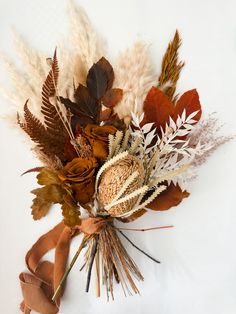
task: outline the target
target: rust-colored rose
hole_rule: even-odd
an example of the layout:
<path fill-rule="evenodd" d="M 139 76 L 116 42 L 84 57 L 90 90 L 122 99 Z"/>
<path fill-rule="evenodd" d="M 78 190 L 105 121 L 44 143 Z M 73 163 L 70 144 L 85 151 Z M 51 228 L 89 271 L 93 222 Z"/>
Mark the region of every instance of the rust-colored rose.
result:
<path fill-rule="evenodd" d="M 77 157 L 79 158 L 74 158 L 71 162 L 67 163 L 63 169 L 58 175 L 60 179 L 64 185 L 70 187 L 74 193 L 76 201 L 82 204 L 85 204 L 89 202 L 94 193 L 95 187 L 95 169 L 98 165 L 97 160 L 93 157 L 81 158 L 83 157 Z"/>
<path fill-rule="evenodd" d="M 90 124 L 85 127 L 84 131 L 85 135 L 93 149 L 93 156 L 99 159 L 105 160 L 108 154 L 108 135 L 110 134 L 114 135 L 115 134 L 117 130 L 114 126 L 110 125 L 99 126 L 97 125 Z"/>

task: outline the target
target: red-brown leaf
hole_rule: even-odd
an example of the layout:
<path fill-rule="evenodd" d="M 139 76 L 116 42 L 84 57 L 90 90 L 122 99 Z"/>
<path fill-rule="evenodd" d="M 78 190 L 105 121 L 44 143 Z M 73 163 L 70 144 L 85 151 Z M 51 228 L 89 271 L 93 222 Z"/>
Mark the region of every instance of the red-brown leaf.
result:
<path fill-rule="evenodd" d="M 114 80 L 114 72 L 112 67 L 108 61 L 103 57 L 98 61 L 98 62 L 91 67 L 88 73 L 87 79 L 86 81 L 89 92 L 91 96 L 98 100 L 102 98 L 105 94 L 107 90 L 108 90 L 112 87 Z"/>
<path fill-rule="evenodd" d="M 165 127 L 166 122 L 169 122 L 169 116 L 172 116 L 174 113 L 174 107 L 173 105 L 168 98 L 161 90 L 156 87 L 152 87 L 147 96 L 144 102 L 144 119 L 143 124 L 147 123 L 154 122 L 156 127 L 159 129 L 161 126 Z"/>
<path fill-rule="evenodd" d="M 112 66 L 108 61 L 106 58 L 102 57 L 97 63 L 98 66 L 99 64 L 99 67 L 103 69 L 103 70 L 106 74 L 107 80 L 107 90 L 112 88 L 112 87 L 114 80 L 115 76 L 114 75 L 114 71 Z"/>
<path fill-rule="evenodd" d="M 162 211 L 170 209 L 171 207 L 176 206 L 185 198 L 189 196 L 189 193 L 186 191 L 182 191 L 178 184 L 174 185 L 171 181 L 171 183 L 166 190 L 161 193 L 158 197 L 147 206 L 149 208 L 156 211 Z"/>
<path fill-rule="evenodd" d="M 100 116 L 100 121 L 106 121 L 111 117 L 112 113 L 112 109 L 108 108 L 106 109 L 101 111 Z"/>
<path fill-rule="evenodd" d="M 199 121 L 201 117 L 202 112 L 201 109 L 201 105 L 199 100 L 199 96 L 196 89 L 194 89 L 186 92 L 180 97 L 176 104 L 175 108 L 175 112 L 173 118 L 174 122 L 178 118 L 178 114 L 180 117 L 184 109 L 186 110 L 186 116 L 188 116 L 192 113 L 196 111 L 200 111 L 193 117 L 194 120 Z"/>
<path fill-rule="evenodd" d="M 107 91 L 105 95 L 103 96 L 102 101 L 105 107 L 111 108 L 117 105 L 121 100 L 123 96 L 123 90 L 118 88 L 114 88 L 116 89 L 111 89 Z"/>
<path fill-rule="evenodd" d="M 77 151 L 76 153 L 74 146 L 71 143 L 69 138 L 68 138 L 64 148 L 64 153 L 67 159 L 67 161 L 70 161 L 77 157 L 78 157 Z"/>

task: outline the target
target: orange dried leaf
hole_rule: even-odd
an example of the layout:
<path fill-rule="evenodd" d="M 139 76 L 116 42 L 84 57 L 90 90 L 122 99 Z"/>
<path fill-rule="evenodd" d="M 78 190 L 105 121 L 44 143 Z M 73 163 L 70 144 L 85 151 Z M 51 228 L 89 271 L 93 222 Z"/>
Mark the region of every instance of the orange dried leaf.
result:
<path fill-rule="evenodd" d="M 105 95 L 104 95 L 102 99 L 102 103 L 108 108 L 111 108 L 117 105 L 121 100 L 123 96 L 123 90 L 118 88 L 114 88 L 107 91 Z"/>
<path fill-rule="evenodd" d="M 112 114 L 112 109 L 108 108 L 106 109 L 101 111 L 100 116 L 100 121 L 107 121 L 110 117 Z"/>
<path fill-rule="evenodd" d="M 31 205 L 32 210 L 31 214 L 33 215 L 33 219 L 36 220 L 38 220 L 42 218 L 47 215 L 48 212 L 52 204 L 51 202 L 44 201 L 43 199 L 39 198 L 36 197 L 33 201 L 32 207 Z"/>
<path fill-rule="evenodd" d="M 36 189 L 30 192 L 37 196 L 33 199 L 33 203 L 31 207 L 32 209 L 32 213 L 34 220 L 37 220 L 45 216 L 53 203 L 62 203 L 64 191 L 61 186 L 52 184 L 53 185 L 47 185 L 41 188 Z"/>
<path fill-rule="evenodd" d="M 171 183 L 166 190 L 161 193 L 157 198 L 148 205 L 148 209 L 149 208 L 156 211 L 162 211 L 170 209 L 171 207 L 176 206 L 185 198 L 189 196 L 189 193 L 186 191 L 182 191 L 178 184 L 174 185 L 171 181 Z"/>
<path fill-rule="evenodd" d="M 42 168 L 40 172 L 37 176 L 38 184 L 43 185 L 59 184 L 60 185 L 61 183 L 59 179 L 56 171 L 52 169 L 48 168 Z"/>
<path fill-rule="evenodd" d="M 175 108 L 175 112 L 173 117 L 174 121 L 176 121 L 178 117 L 178 114 L 180 117 L 184 109 L 186 110 L 186 116 L 188 116 L 192 113 L 196 111 L 198 111 L 198 112 L 193 118 L 194 120 L 199 121 L 201 117 L 202 112 L 201 110 L 201 106 L 198 93 L 196 89 L 194 89 L 186 92 L 180 97 L 176 104 Z"/>
<path fill-rule="evenodd" d="M 63 220 L 66 225 L 70 227 L 73 227 L 80 224 L 81 220 L 80 219 L 80 215 L 79 206 L 73 202 L 73 200 L 70 195 L 66 195 L 63 199 L 64 201 L 61 208 L 62 210 L 62 214 L 64 218 L 64 220 Z"/>
<path fill-rule="evenodd" d="M 154 122 L 156 127 L 159 129 L 161 127 L 165 127 L 165 123 L 169 122 L 169 117 L 173 115 L 174 113 L 174 107 L 167 96 L 159 89 L 156 87 L 152 87 L 147 96 L 144 102 L 144 119 L 143 123 L 147 123 Z"/>

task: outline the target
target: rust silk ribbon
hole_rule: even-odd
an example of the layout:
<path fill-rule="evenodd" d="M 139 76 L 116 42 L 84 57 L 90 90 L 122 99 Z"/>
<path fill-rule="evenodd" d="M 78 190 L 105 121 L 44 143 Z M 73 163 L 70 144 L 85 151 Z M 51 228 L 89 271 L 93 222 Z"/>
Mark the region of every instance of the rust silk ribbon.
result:
<path fill-rule="evenodd" d="M 52 303 L 51 299 L 66 269 L 70 246 L 71 238 L 81 232 L 87 235 L 91 235 L 95 233 L 98 233 L 105 223 L 109 222 L 109 220 L 98 218 L 90 218 L 83 220 L 81 225 L 73 229 L 66 227 L 62 221 L 51 230 L 39 238 L 37 241 L 28 252 L 25 258 L 26 263 L 29 273 L 22 272 L 19 276 L 23 297 L 23 300 L 20 306 L 23 313 L 28 314 L 33 310 L 42 314 L 55 314 L 59 312 L 60 302 L 60 298 L 62 295 L 63 291 L 56 301 Z M 43 256 L 52 249 L 55 249 L 55 258 L 54 263 L 47 261 L 42 261 Z"/>

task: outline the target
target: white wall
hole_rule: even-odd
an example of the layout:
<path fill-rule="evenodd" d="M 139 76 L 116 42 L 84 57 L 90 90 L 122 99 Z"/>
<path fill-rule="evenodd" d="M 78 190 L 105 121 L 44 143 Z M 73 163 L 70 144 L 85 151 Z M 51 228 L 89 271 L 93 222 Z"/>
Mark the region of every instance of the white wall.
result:
<path fill-rule="evenodd" d="M 142 296 L 123 297 L 120 287 L 116 288 L 116 300 L 107 304 L 105 294 L 97 300 L 92 288 L 89 295 L 84 292 L 85 282 L 85 274 L 79 272 L 80 260 L 69 278 L 60 314 L 88 314 L 92 313 L 117 314 L 132 312 L 139 314 L 147 313 L 170 314 L 236 314 L 236 253 L 235 249 L 236 225 L 235 190 L 236 166 L 235 140 L 219 149 L 199 171 L 199 177 L 188 187 L 192 195 L 178 207 L 164 213 L 150 213 L 131 225 L 139 227 L 148 227 L 167 224 L 175 225 L 174 229 L 143 233 L 130 233 L 130 237 L 137 243 L 162 261 L 160 266 L 152 263 L 127 244 L 128 249 L 140 267 L 145 278 L 145 282 L 139 285 Z M 224 134 L 236 134 L 235 118 L 236 112 L 236 24 L 235 16 L 236 6 L 235 0 L 168 0 L 164 1 L 146 0 L 121 0 L 117 1 L 101 0 L 78 1 L 87 11 L 95 26 L 108 40 L 111 60 L 123 49 L 131 44 L 138 36 L 150 43 L 153 60 L 159 70 L 162 55 L 176 28 L 180 30 L 183 40 L 181 56 L 187 62 L 179 83 L 180 92 L 197 86 L 205 114 L 216 111 L 221 122 L 225 123 Z M 0 159 L 1 163 L 0 188 L 1 203 L 0 218 L 0 249 L 1 313 L 7 314 L 18 313 L 18 305 L 21 299 L 18 274 L 25 269 L 24 255 L 38 237 L 60 220 L 60 211 L 57 207 L 53 209 L 48 217 L 38 222 L 33 221 L 30 214 L 31 196 L 29 192 L 36 187 L 35 174 L 19 177 L 23 171 L 40 164 L 34 159 L 20 134 L 1 121 L 0 130 Z M 37 47 L 42 48 L 51 55 L 60 36 L 66 34 L 67 24 L 65 10 L 66 0 L 27 0 L 0 0 L 0 50 L 6 52 L 14 58 L 15 56 L 11 39 L 10 29 L 12 25 Z M 0 114 L 6 113 L 10 104 L 1 97 Z M 0 83 L 7 83 L 6 74 L 0 66 Z M 77 249 L 79 238 L 73 242 L 72 253 Z"/>

